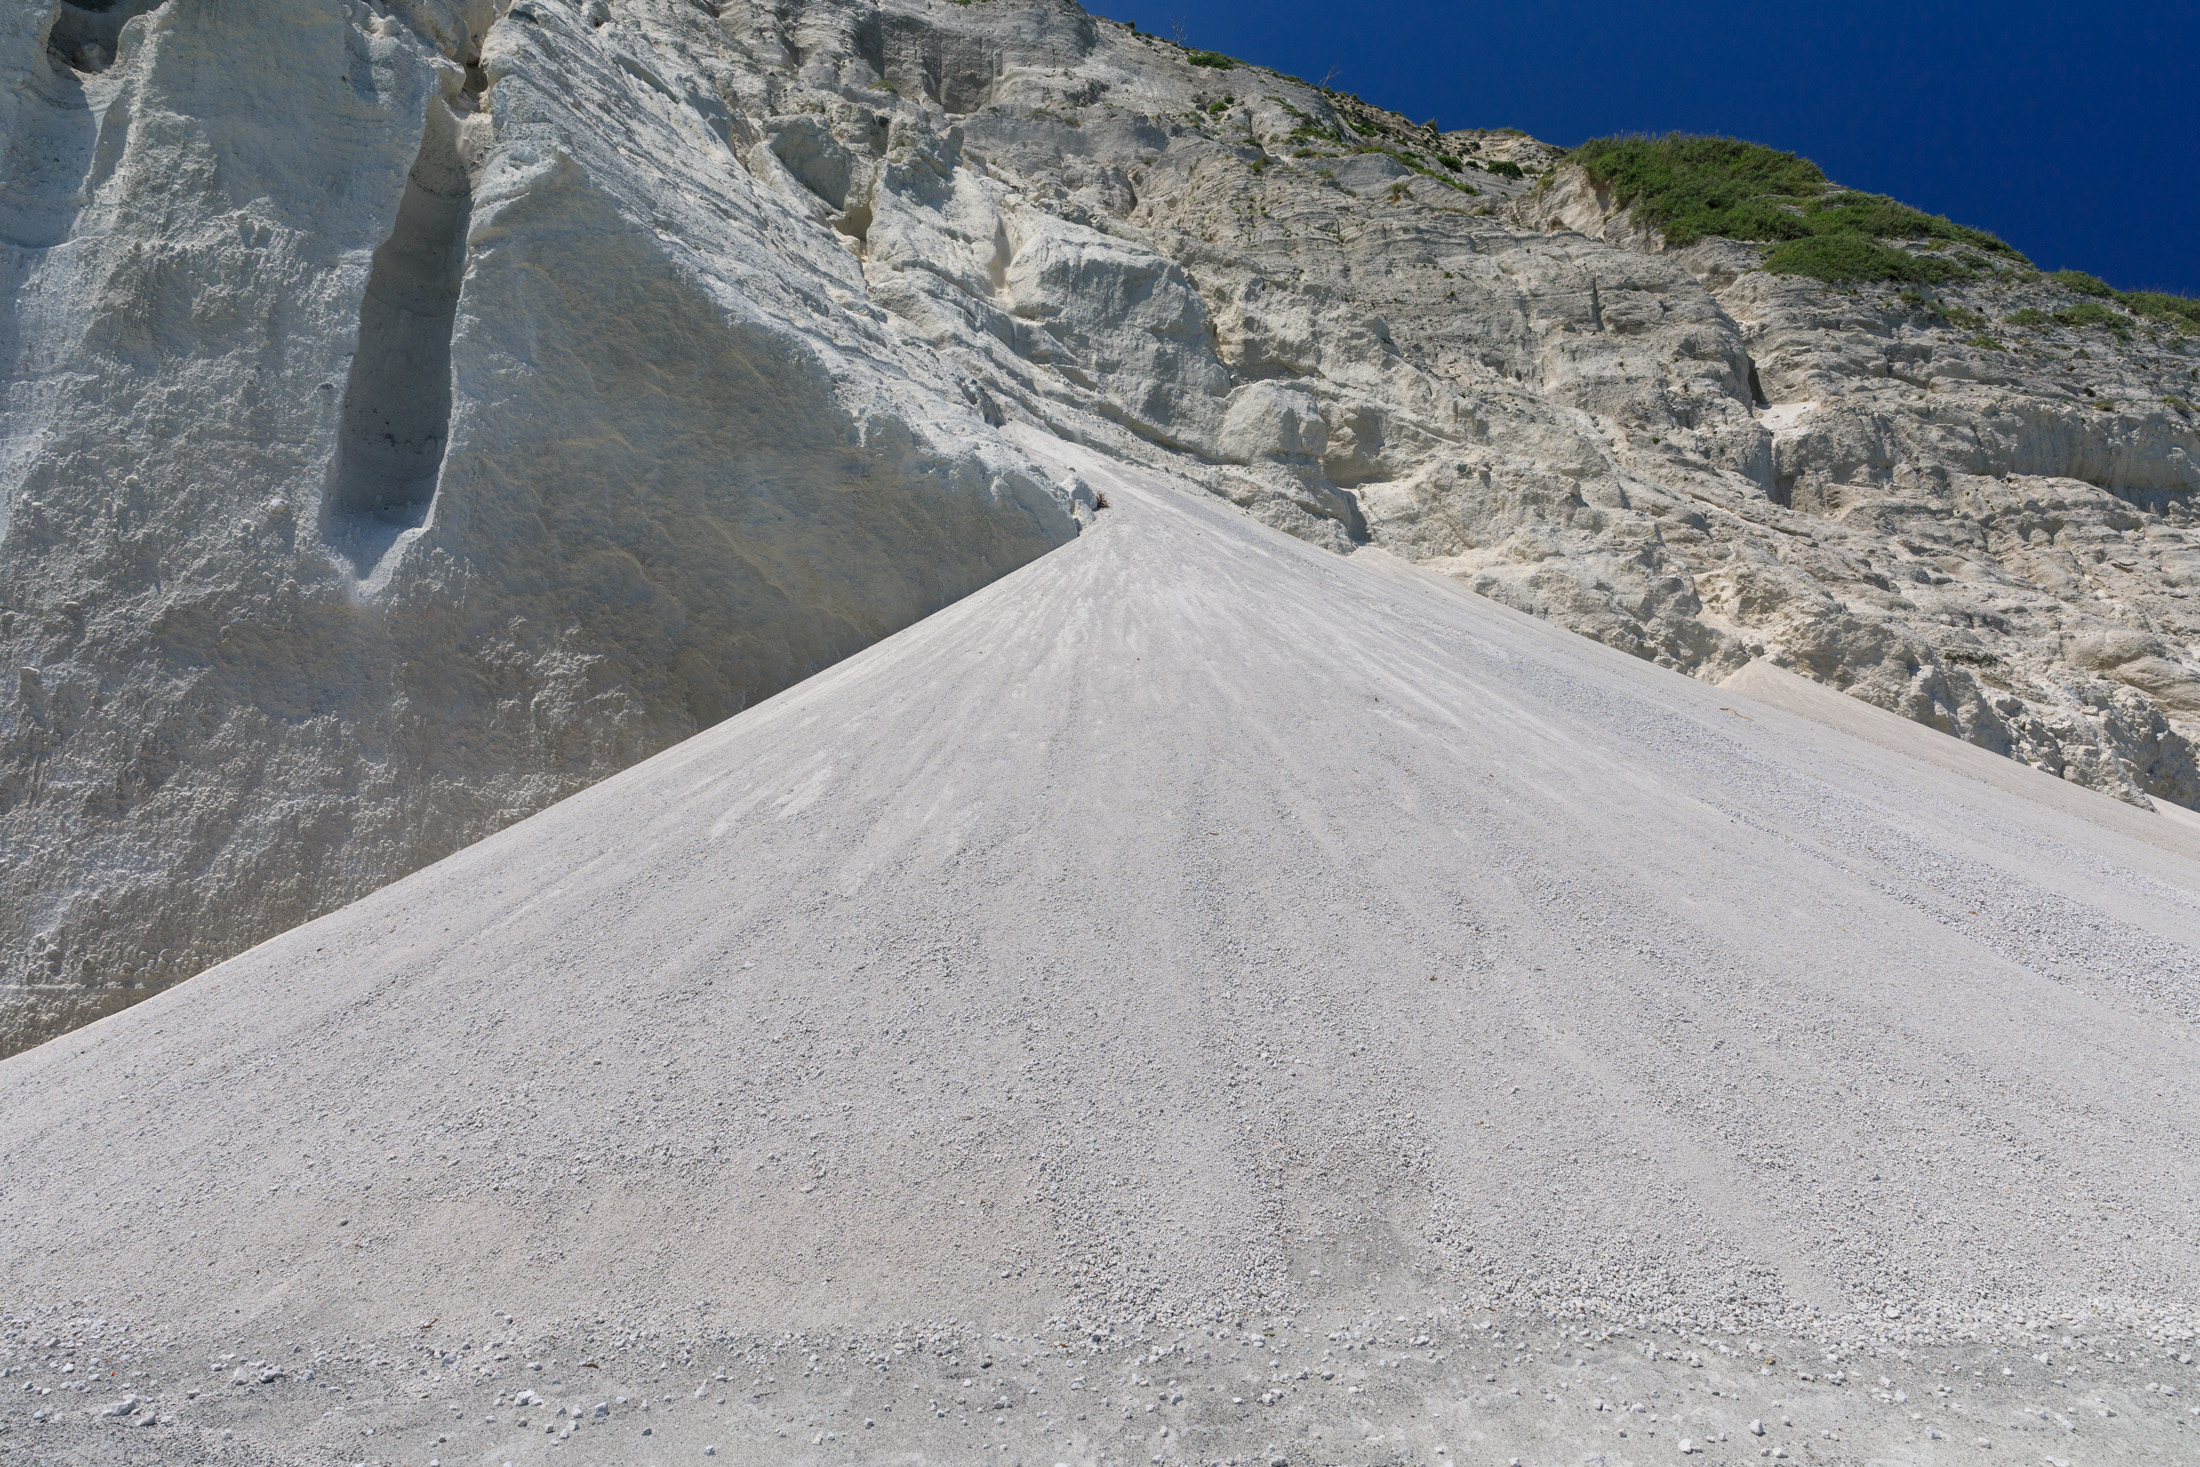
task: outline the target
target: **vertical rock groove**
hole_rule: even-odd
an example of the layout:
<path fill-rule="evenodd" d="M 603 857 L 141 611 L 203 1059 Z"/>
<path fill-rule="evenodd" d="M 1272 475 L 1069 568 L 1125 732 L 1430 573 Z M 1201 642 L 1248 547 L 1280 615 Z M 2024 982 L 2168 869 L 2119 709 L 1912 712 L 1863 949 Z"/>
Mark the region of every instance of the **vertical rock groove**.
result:
<path fill-rule="evenodd" d="M 438 99 L 431 101 L 419 153 L 406 185 L 391 232 L 375 252 L 361 308 L 358 339 L 343 399 L 333 477 L 325 505 L 324 529 L 331 542 L 350 557 L 362 575 L 371 570 L 403 531 L 425 523 L 443 460 L 451 411 L 450 344 L 465 265 L 465 243 L 472 207 L 471 185 L 461 145 L 462 118 Z"/>

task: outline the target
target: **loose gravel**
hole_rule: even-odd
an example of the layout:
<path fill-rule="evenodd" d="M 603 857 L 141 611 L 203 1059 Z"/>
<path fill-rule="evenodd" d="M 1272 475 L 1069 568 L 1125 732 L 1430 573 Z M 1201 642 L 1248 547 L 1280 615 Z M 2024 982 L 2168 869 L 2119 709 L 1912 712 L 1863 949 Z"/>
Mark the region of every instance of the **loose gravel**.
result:
<path fill-rule="evenodd" d="M 2057 1461 L 2194 1451 L 2200 863 L 2069 805 L 2035 800 L 1623 656 L 1366 557 L 1333 558 L 1153 480 L 1049 446 L 1111 503 L 1076 543 L 629 773 L 128 1011 L 0 1064 L 0 1460 L 112 1462 L 1552 1462 L 1977 1460 L 1979 1440 Z"/>

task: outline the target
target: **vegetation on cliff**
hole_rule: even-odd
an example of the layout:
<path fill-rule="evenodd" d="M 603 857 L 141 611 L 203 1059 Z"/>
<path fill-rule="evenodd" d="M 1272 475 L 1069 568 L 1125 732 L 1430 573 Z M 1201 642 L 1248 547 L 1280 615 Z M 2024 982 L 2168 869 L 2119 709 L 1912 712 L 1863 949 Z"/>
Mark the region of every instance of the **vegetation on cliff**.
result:
<path fill-rule="evenodd" d="M 2019 262 L 2023 257 L 2000 238 L 1884 197 L 1834 187 L 1815 163 L 1798 155 L 1734 139 L 1674 133 L 1659 137 L 1637 136 L 1591 139 L 1568 155 L 1598 188 L 1609 191 L 1614 204 L 1661 230 L 1669 244 L 1682 247 L 1708 236 L 1774 244 L 1765 268 L 1837 282 L 1890 281 L 1941 283 L 1972 273 L 1975 265 L 1887 245 L 1889 240 L 1958 246 Z"/>

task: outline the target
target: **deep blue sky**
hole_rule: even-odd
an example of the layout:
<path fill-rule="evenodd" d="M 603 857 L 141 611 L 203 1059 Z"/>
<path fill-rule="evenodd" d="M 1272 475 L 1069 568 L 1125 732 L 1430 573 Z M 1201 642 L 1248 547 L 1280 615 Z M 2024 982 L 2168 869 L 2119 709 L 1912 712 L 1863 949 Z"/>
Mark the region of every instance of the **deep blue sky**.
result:
<path fill-rule="evenodd" d="M 1085 0 L 1092 11 L 1168 37 L 1179 22 L 1188 41 L 1318 82 L 1334 71 L 1333 86 L 1421 120 L 1433 116 L 1445 127 L 1515 125 L 1558 145 L 1613 132 L 1682 130 L 1732 135 L 1792 150 L 1816 160 L 1830 177 L 2000 234 L 2046 268 L 2084 268 L 2121 287 L 2200 293 L 2200 0 L 2146 4 L 1912 3 L 1787 4 L 1779 0 L 1630 5 L 1579 0 L 1514 0 L 1506 5 L 1390 0 Z"/>

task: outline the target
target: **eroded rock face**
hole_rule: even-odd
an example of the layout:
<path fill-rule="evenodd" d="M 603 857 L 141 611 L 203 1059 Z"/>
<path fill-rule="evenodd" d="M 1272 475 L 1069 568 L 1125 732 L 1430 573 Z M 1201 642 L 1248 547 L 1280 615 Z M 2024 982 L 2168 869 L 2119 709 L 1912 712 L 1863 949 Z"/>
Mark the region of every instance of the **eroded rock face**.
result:
<path fill-rule="evenodd" d="M 1751 250 L 1714 241 L 1677 253 L 1564 174 L 1533 194 L 1555 151 L 1512 132 L 1437 132 L 1254 67 L 1218 69 L 1067 3 L 623 0 L 130 0 L 105 10 L 19 5 L 0 18 L 0 217 L 11 289 L 0 329 L 0 640 L 13 668 L 0 724 L 0 1048 L 52 1034 L 369 890 L 764 697 L 1073 536 L 1092 495 L 1037 470 L 1000 430 L 1024 424 L 1168 470 L 1337 552 L 1373 542 L 1634 654 L 1714 679 L 1764 656 L 1927 723 L 2133 800 L 2200 798 L 2187 732 L 2200 712 L 2187 600 L 2195 458 L 2189 343 L 2043 333 L 2021 352 L 1967 345 L 1944 306 L 2001 317 L 2033 286 L 1942 292 L 1944 307 L 1762 275 Z"/>
<path fill-rule="evenodd" d="M 1071 498 L 997 438 L 951 374 L 866 305 L 860 261 L 739 161 L 749 139 L 710 76 L 627 37 L 631 56 L 569 6 L 384 10 L 326 0 L 170 0 L 121 26 L 113 65 L 77 72 L 13 8 L 4 61 L 18 80 L 4 197 L 12 305 L 1 331 L 6 519 L 0 566 L 10 699 L 0 729 L 1 1044 L 38 1040 L 376 887 L 736 711 L 1027 561 L 1076 532 Z"/>
<path fill-rule="evenodd" d="M 1712 489 L 1692 460 L 1718 457 L 1689 432 L 1658 434 L 1678 462 L 1668 479 L 1719 502 L 1697 541 L 1671 535 L 1710 617 L 1784 665 L 1957 736 L 2134 802 L 2200 800 L 2192 703 L 2200 620 L 2191 603 L 2200 548 L 2191 500 L 2200 486 L 2200 436 L 2190 404 L 2200 360 L 2194 337 L 2133 322 L 2124 330 L 2023 327 L 2008 319 L 2028 310 L 2047 316 L 2079 299 L 2028 272 L 1925 292 L 1888 286 L 1836 288 L 1756 270 L 1762 249 L 1715 239 L 1666 254 L 1665 242 L 1566 167 L 1517 208 L 1524 223 L 1581 232 L 1684 264 L 1740 329 L 1771 450 L 1763 498 Z"/>

